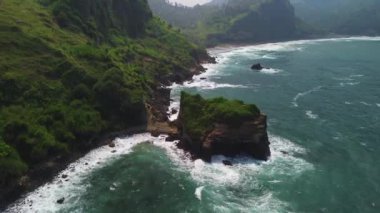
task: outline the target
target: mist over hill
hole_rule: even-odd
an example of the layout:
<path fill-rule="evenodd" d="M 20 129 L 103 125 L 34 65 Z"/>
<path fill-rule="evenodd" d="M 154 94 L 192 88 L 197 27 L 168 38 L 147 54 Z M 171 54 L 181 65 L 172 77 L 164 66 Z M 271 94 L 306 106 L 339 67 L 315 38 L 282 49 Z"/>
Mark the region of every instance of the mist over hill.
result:
<path fill-rule="evenodd" d="M 380 2 L 375 0 L 365 0 L 361 1 L 347 0 L 214 0 L 204 4 L 191 7 L 187 7 L 186 1 L 179 0 L 174 2 L 165 0 L 148 0 L 149 3 L 154 13 L 182 31 L 191 39 L 197 43 L 209 46 L 224 43 L 245 43 L 275 41 L 315 37 L 322 37 L 330 35 L 378 35 L 380 32 Z"/>
<path fill-rule="evenodd" d="M 294 9 L 288 0 L 236 0 L 232 1 L 224 0 L 215 0 L 209 3 L 192 7 L 188 7 L 177 4 L 172 4 L 165 0 L 149 0 L 149 3 L 154 13 L 167 21 L 174 26 L 182 30 L 189 38 L 198 43 L 210 46 L 222 43 L 245 43 L 275 41 L 287 40 L 305 37 L 309 31 L 304 23 L 295 17 Z"/>
<path fill-rule="evenodd" d="M 306 22 L 325 31 L 338 34 L 353 35 L 376 35 L 380 34 L 380 1 L 376 0 L 359 0 L 361 1 L 353 0 L 291 0 L 291 3 L 295 6 L 296 15 Z"/>

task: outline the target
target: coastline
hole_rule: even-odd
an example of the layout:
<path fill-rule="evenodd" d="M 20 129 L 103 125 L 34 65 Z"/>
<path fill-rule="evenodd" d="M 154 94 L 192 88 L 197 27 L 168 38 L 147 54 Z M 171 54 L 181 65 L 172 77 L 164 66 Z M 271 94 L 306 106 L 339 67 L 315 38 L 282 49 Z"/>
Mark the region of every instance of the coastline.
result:
<path fill-rule="evenodd" d="M 147 126 L 139 126 L 124 131 L 109 133 L 99 137 L 95 138 L 91 141 L 91 147 L 88 147 L 88 149 L 73 153 L 71 156 L 64 159 L 60 158 L 53 159 L 50 161 L 43 164 L 50 165 L 55 165 L 47 170 L 47 175 L 43 177 L 39 176 L 41 171 L 32 171 L 31 174 L 32 179 L 30 183 L 31 185 L 26 189 L 22 189 L 16 193 L 7 196 L 5 201 L 6 205 L 0 207 L 0 211 L 5 209 L 8 205 L 12 203 L 27 193 L 52 180 L 60 172 L 65 169 L 68 165 L 82 157 L 88 153 L 92 150 L 105 145 L 109 144 L 114 138 L 129 136 L 135 134 L 147 132 L 151 132 L 153 131 L 148 131 Z M 155 93 L 156 97 L 151 100 L 161 99 L 162 102 L 156 103 L 154 107 L 159 113 L 167 115 L 166 114 L 169 106 L 161 103 L 170 102 L 170 91 L 168 96 L 167 94 Z M 356 36 L 352 37 L 341 37 L 318 39 L 301 40 L 285 41 L 286 42 L 295 42 L 314 41 L 332 39 L 346 39 L 369 38 L 364 36 Z M 233 45 L 224 45 L 213 48 L 207 50 L 212 50 L 216 48 L 224 49 L 237 48 L 247 46 L 252 46 L 266 44 L 271 44 L 269 43 L 264 43 L 260 44 Z M 201 74 L 204 70 L 200 70 L 196 72 L 191 72 L 191 76 L 186 78 L 182 79 L 182 83 L 191 79 L 195 75 Z M 380 39 L 380 37 L 369 37 L 372 38 L 376 38 Z M 279 42 L 273 42 L 276 43 L 281 43 Z M 197 64 L 201 65 L 202 63 Z M 156 92 L 159 90 L 155 90 Z"/>
<path fill-rule="evenodd" d="M 167 113 L 170 103 L 170 91 L 172 90 L 166 87 L 174 83 L 178 83 L 181 84 L 191 79 L 193 76 L 198 75 L 205 71 L 204 64 L 209 63 L 216 63 L 214 58 L 208 54 L 200 56 L 196 64 L 189 68 L 186 74 L 178 76 L 174 71 L 171 76 L 170 76 L 165 79 L 158 79 L 156 88 L 153 88 L 152 97 L 146 103 L 147 116 L 148 118 L 145 124 L 139 126 L 135 126 L 127 129 L 104 134 L 96 136 L 89 140 L 84 148 L 75 150 L 66 156 L 59 156 L 52 158 L 47 161 L 34 166 L 22 177 L 6 188 L 0 189 L 0 212 L 4 211 L 13 203 L 27 194 L 35 190 L 41 186 L 53 180 L 61 172 L 66 169 L 69 165 L 83 157 L 91 151 L 101 147 L 109 145 L 116 139 L 144 133 L 149 133 L 153 135 L 168 133 L 166 126 L 170 126 L 170 122 L 167 118 Z M 150 120 L 158 121 L 156 122 L 158 123 L 150 124 Z"/>
<path fill-rule="evenodd" d="M 210 47 L 207 48 L 208 51 L 223 52 L 227 51 L 230 49 L 234 48 L 238 48 L 252 46 L 257 46 L 271 44 L 292 43 L 304 42 L 311 41 L 325 41 L 341 39 L 354 40 L 370 40 L 374 39 L 376 40 L 380 40 L 380 35 L 373 36 L 361 35 L 336 35 L 332 36 L 326 36 L 318 37 L 306 38 L 291 40 L 274 41 L 264 42 L 232 43 L 227 43 L 214 46 Z"/>

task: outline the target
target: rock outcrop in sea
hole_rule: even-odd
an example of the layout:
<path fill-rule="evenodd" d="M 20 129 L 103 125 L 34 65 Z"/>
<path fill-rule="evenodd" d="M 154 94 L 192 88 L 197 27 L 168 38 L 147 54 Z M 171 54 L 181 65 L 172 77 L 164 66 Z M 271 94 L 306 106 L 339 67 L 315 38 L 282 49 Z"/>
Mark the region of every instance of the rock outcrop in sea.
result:
<path fill-rule="evenodd" d="M 265 68 L 259 63 L 256 64 L 253 64 L 251 67 L 251 69 L 255 70 L 259 70 L 259 71 Z"/>
<path fill-rule="evenodd" d="M 240 154 L 247 154 L 259 160 L 267 160 L 270 154 L 269 142 L 267 132 L 267 117 L 261 113 L 255 105 L 248 104 L 235 100 L 227 100 L 223 98 L 219 98 L 207 100 L 198 95 L 191 95 L 183 92 L 181 95 L 181 105 L 179 117 L 177 123 L 179 130 L 180 141 L 178 147 L 190 152 L 195 159 L 199 158 L 210 162 L 212 155 L 217 155 L 234 156 Z"/>

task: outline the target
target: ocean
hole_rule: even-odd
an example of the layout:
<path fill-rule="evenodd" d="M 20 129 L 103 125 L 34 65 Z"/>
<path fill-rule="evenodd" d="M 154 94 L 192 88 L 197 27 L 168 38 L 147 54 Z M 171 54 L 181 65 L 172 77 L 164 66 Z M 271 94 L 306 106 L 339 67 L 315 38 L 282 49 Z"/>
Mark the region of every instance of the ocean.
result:
<path fill-rule="evenodd" d="M 207 71 L 182 85 L 172 85 L 172 99 L 171 108 L 178 108 L 180 91 L 185 90 L 209 98 L 221 96 L 256 104 L 268 117 L 268 129 L 272 155 L 266 163 L 243 156 L 228 159 L 233 163 L 233 167 L 223 166 L 224 156 L 214 156 L 211 164 L 199 160 L 191 161 L 189 155 L 176 148 L 175 143 L 165 142 L 165 136 L 153 137 L 148 134 L 140 134 L 115 140 L 116 148 L 102 147 L 93 151 L 64 170 L 51 182 L 30 193 L 9 207 L 5 212 L 168 212 L 335 212 L 380 212 L 380 104 L 380 37 L 354 37 L 344 38 L 296 41 L 246 46 L 228 46 L 209 49 L 210 54 L 217 57 L 218 64 L 206 64 Z M 260 63 L 267 68 L 259 72 L 249 69 L 253 63 Z M 61 198 L 65 198 L 63 205 L 55 202 Z M 170 119 L 175 119 L 176 115 L 172 115 Z M 63 173 L 69 177 L 63 178 Z"/>

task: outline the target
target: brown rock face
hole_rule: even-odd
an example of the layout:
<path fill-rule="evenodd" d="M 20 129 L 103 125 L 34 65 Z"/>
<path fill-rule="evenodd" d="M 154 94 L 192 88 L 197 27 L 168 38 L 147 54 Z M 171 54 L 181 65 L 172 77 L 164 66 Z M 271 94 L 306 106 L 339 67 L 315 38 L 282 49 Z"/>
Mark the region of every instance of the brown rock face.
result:
<path fill-rule="evenodd" d="M 244 153 L 250 155 L 255 158 L 261 160 L 267 160 L 270 154 L 269 142 L 267 132 L 267 119 L 265 115 L 261 115 L 254 120 L 245 122 L 237 126 L 231 126 L 227 124 L 220 123 L 216 123 L 213 129 L 203 136 L 200 143 L 194 143 L 186 134 L 185 130 L 181 130 L 182 138 L 179 147 L 187 150 L 196 158 L 201 158 L 206 161 L 210 161 L 212 155 L 218 155 L 233 156 Z"/>

